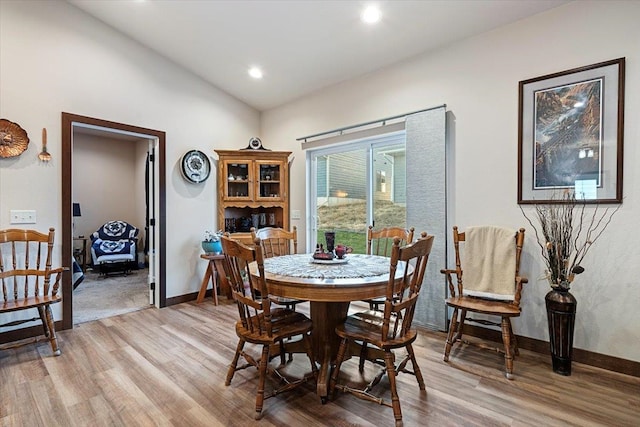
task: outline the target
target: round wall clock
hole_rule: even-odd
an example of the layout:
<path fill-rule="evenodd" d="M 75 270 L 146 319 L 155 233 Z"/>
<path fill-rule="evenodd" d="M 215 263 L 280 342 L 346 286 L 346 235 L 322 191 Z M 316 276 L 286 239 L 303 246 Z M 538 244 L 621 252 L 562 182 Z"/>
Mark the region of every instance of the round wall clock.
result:
<path fill-rule="evenodd" d="M 191 150 L 182 157 L 181 168 L 184 178 L 193 183 L 199 183 L 205 181 L 209 176 L 211 168 L 208 156 L 204 153 L 198 150 Z"/>

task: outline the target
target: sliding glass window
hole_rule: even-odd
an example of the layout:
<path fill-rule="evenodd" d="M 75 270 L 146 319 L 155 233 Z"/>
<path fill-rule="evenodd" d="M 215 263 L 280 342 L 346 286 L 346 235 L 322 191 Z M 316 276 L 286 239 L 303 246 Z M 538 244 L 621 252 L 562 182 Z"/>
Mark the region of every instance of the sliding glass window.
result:
<path fill-rule="evenodd" d="M 355 253 L 366 253 L 366 231 L 369 225 L 379 228 L 390 226 L 406 227 L 406 173 L 405 132 L 401 131 L 321 149 L 307 151 L 307 159 L 309 163 L 308 192 L 308 204 L 311 220 L 309 224 L 308 243 L 308 250 L 315 248 L 316 244 L 325 244 L 325 231 L 332 231 L 336 233 L 335 241 L 352 247 Z"/>

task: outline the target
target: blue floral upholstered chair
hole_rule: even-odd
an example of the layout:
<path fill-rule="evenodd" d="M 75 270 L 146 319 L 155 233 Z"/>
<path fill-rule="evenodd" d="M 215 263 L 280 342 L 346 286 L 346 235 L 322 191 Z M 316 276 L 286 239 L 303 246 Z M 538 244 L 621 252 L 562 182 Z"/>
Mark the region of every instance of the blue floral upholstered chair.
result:
<path fill-rule="evenodd" d="M 137 268 L 137 246 L 139 229 L 124 221 L 114 220 L 106 223 L 91 235 L 91 252 L 94 269 L 98 269 L 100 273 L 106 275 L 110 272 L 120 272 L 126 275 L 130 272 L 133 267 Z"/>

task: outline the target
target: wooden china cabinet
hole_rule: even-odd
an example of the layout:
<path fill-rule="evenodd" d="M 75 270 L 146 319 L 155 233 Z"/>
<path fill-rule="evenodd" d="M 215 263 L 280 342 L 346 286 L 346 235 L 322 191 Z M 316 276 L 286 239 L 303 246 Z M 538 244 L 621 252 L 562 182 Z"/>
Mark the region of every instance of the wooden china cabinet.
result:
<path fill-rule="evenodd" d="M 290 226 L 289 209 L 289 158 L 291 152 L 274 151 L 259 149 L 244 149 L 242 150 L 215 150 L 219 158 L 217 184 L 218 197 L 217 204 L 218 229 L 232 233 L 234 237 L 246 242 L 250 242 L 250 228 L 254 226 L 258 228 L 267 227 L 280 227 L 289 230 Z"/>

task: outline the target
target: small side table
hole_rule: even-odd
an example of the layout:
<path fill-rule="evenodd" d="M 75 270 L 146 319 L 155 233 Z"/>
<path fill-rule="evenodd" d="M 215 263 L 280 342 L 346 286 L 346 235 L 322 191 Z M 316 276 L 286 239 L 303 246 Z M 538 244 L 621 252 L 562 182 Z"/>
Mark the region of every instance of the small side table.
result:
<path fill-rule="evenodd" d="M 83 272 L 86 272 L 87 258 L 87 245 L 88 237 L 74 237 L 73 240 L 74 242 L 78 241 L 82 241 L 82 249 L 74 249 L 74 256 L 81 257 L 81 260 L 77 260 L 79 263 Z"/>
<path fill-rule="evenodd" d="M 215 306 L 218 305 L 218 298 L 217 293 L 218 283 L 216 275 L 217 268 L 216 267 L 216 262 L 219 262 L 224 259 L 224 255 L 220 254 L 201 254 L 200 258 L 208 261 L 208 263 L 205 274 L 203 278 L 196 302 L 201 303 L 204 299 L 208 285 L 210 279 L 212 282 L 212 293 Z"/>

